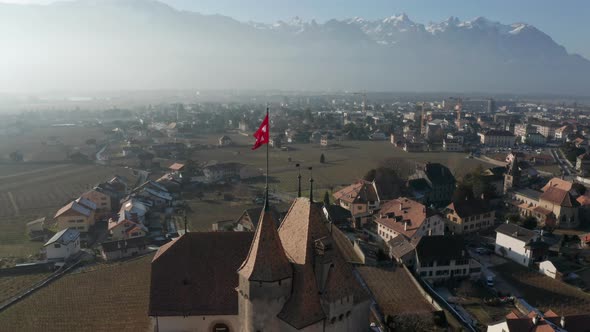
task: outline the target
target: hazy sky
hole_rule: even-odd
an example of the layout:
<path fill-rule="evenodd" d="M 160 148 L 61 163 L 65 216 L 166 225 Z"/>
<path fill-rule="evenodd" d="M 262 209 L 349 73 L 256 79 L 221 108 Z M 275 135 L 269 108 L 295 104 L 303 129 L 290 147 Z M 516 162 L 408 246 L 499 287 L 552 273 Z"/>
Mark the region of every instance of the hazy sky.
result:
<path fill-rule="evenodd" d="M 322 21 L 333 18 L 344 18 L 358 16 L 369 18 L 381 18 L 403 12 L 407 13 L 411 19 L 423 23 L 431 21 L 441 21 L 451 16 L 456 16 L 462 19 L 469 19 L 478 16 L 484 16 L 503 23 L 524 22 L 532 24 L 553 37 L 556 42 L 565 46 L 568 52 L 581 54 L 590 60 L 590 19 L 590 1 L 586 0 L 389 0 L 197 0 L 161 0 L 177 8 L 209 14 L 227 15 L 242 21 L 253 20 L 263 22 L 271 22 L 281 19 L 285 20 L 295 16 Z M 0 2 L 25 3 L 49 3 L 53 0 L 0 0 Z"/>

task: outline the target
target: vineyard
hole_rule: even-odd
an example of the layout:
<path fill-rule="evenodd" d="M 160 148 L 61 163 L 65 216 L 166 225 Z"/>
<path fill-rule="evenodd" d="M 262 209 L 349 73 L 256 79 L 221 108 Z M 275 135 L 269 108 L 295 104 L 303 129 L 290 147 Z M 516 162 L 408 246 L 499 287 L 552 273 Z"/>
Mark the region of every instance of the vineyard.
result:
<path fill-rule="evenodd" d="M 31 273 L 33 274 L 4 276 L 0 276 L 0 303 L 1 303 L 27 289 L 36 283 L 44 279 L 50 275 L 50 273 Z"/>
<path fill-rule="evenodd" d="M 511 262 L 494 267 L 494 270 L 501 274 L 502 278 L 519 290 L 524 298 L 527 302 L 543 311 L 551 309 L 564 314 L 574 314 L 587 313 L 590 306 L 590 295 L 581 291 L 574 287 L 531 270 L 525 268 Z"/>
<path fill-rule="evenodd" d="M 153 254 L 133 260 L 111 264 L 102 264 L 96 267 L 80 272 L 76 272 L 65 276 L 0 313 L 0 326 L 7 331 L 146 331 L 150 325 L 150 321 L 147 315 L 149 298 L 150 270 L 150 265 Z"/>
<path fill-rule="evenodd" d="M 42 243 L 29 241 L 26 234 L 26 222 L 42 217 L 47 217 L 50 221 L 58 209 L 98 183 L 109 179 L 116 174 L 125 176 L 133 185 L 136 179 L 130 170 L 123 168 L 115 168 L 91 165 L 58 164 L 60 165 L 46 165 L 42 168 L 36 167 L 31 168 L 24 167 L 22 172 L 0 167 L 2 171 L 7 170 L 0 178 L 0 257 L 13 256 L 23 257 L 37 252 Z"/>

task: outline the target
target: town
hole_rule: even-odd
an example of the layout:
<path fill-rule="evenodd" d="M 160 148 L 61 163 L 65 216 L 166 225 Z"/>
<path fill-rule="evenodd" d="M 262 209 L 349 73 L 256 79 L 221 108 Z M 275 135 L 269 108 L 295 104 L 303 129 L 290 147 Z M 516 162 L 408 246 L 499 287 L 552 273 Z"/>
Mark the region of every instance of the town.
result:
<path fill-rule="evenodd" d="M 53 325 L 74 331 L 86 326 L 93 330 L 207 331 L 268 330 L 477 331 L 588 331 L 590 319 L 590 105 L 508 98 L 456 96 L 425 97 L 357 92 L 327 95 L 272 95 L 252 97 L 256 101 L 163 103 L 107 109 L 97 107 L 81 112 L 51 110 L 6 114 L 0 128 L 0 325 L 11 331 Z M 253 135 L 269 109 L 268 171 L 264 151 L 252 151 Z M 79 320 L 57 322 L 60 310 L 72 311 Z M 36 320 L 22 321 L 30 310 L 38 313 Z"/>

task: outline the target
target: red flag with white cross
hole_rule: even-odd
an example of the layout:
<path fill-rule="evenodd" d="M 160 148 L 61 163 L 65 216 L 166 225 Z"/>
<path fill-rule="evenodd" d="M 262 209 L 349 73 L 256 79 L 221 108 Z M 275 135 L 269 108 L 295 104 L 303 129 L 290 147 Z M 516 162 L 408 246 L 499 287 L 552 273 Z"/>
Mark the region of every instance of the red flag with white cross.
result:
<path fill-rule="evenodd" d="M 254 150 L 265 144 L 268 144 L 269 140 L 269 122 L 268 111 L 258 130 L 252 135 L 256 138 L 256 142 L 252 148 L 252 150 Z"/>

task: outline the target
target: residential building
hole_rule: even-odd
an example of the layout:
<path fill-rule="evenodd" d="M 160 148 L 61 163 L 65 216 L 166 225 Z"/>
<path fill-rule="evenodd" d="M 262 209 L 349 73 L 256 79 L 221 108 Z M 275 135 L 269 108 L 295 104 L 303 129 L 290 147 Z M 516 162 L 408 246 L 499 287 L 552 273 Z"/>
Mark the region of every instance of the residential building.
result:
<path fill-rule="evenodd" d="M 487 146 L 494 147 L 510 147 L 514 146 L 515 140 L 515 135 L 507 131 L 501 130 L 489 130 L 478 134 L 480 137 L 480 143 Z"/>
<path fill-rule="evenodd" d="M 527 134 L 533 133 L 537 133 L 537 129 L 533 126 L 528 124 L 516 124 L 514 127 L 514 132 L 515 136 L 520 137 L 526 137 Z"/>
<path fill-rule="evenodd" d="M 353 227 L 360 227 L 370 221 L 374 211 L 379 209 L 380 205 L 380 200 L 378 190 L 375 182 L 360 180 L 353 184 L 337 191 L 333 194 L 336 204 L 350 211 L 354 222 Z"/>
<path fill-rule="evenodd" d="M 137 256 L 148 252 L 151 250 L 148 247 L 148 240 L 144 237 L 135 237 L 133 238 L 103 242 L 100 246 L 100 252 L 101 256 L 104 260 L 109 261 L 130 257 Z"/>
<path fill-rule="evenodd" d="M 529 266 L 534 262 L 542 260 L 545 256 L 549 245 L 540 239 L 540 234 L 534 231 L 527 229 L 515 224 L 505 223 L 496 228 L 496 235 L 495 252 L 503 257 L 510 259 L 519 264 L 525 266 Z"/>
<path fill-rule="evenodd" d="M 112 206 L 111 197 L 98 188 L 93 189 L 88 191 L 80 195 L 80 197 L 89 200 L 95 204 L 96 208 L 95 212 L 98 219 L 111 215 L 112 211 Z"/>
<path fill-rule="evenodd" d="M 89 228 L 95 224 L 95 211 L 83 205 L 76 201 L 72 201 L 57 211 L 56 215 L 54 217 L 57 221 L 57 225 L 58 229 L 63 230 L 69 228 L 77 229 L 80 232 L 88 232 Z"/>
<path fill-rule="evenodd" d="M 203 168 L 203 172 L 208 183 L 213 183 L 222 181 L 226 181 L 230 180 L 234 178 L 239 178 L 240 170 L 243 165 L 238 163 L 228 162 L 230 163 L 219 163 L 207 166 Z"/>
<path fill-rule="evenodd" d="M 488 325 L 487 332 L 587 332 L 590 325 L 590 314 L 566 315 L 559 316 L 551 310 L 544 313 L 536 311 L 532 311 L 526 316 L 522 316 L 517 312 L 514 311 L 507 315 L 503 321 Z"/>
<path fill-rule="evenodd" d="M 138 221 L 127 220 L 117 221 L 111 219 L 108 225 L 109 238 L 113 241 L 125 240 L 126 239 L 141 237 L 145 237 L 147 235 L 148 231 L 147 227 L 142 224 Z"/>
<path fill-rule="evenodd" d="M 415 247 L 416 241 L 409 241 L 406 237 L 402 236 L 396 236 L 387 241 L 386 245 L 388 249 L 389 257 L 396 262 L 405 265 L 409 268 L 413 268 L 415 263 Z"/>
<path fill-rule="evenodd" d="M 403 150 L 406 152 L 422 152 L 426 150 L 426 146 L 425 143 L 421 142 L 405 142 L 403 145 Z"/>
<path fill-rule="evenodd" d="M 521 171 L 518 162 L 518 158 L 516 154 L 514 154 L 511 159 L 508 165 L 507 164 L 507 169 L 504 175 L 504 180 L 503 193 L 506 194 L 510 191 L 515 189 L 515 187 L 519 187 L 521 183 Z"/>
<path fill-rule="evenodd" d="M 524 136 L 521 137 L 521 142 L 528 145 L 533 146 L 542 146 L 546 144 L 547 140 L 547 138 L 539 133 L 529 133 Z"/>
<path fill-rule="evenodd" d="M 471 258 L 465 244 L 463 237 L 454 235 L 456 236 L 429 236 L 421 238 L 416 247 L 416 253 L 415 272 L 422 278 L 430 282 L 440 282 L 455 278 L 462 278 L 479 279 L 481 272 L 481 265 L 475 260 Z"/>
<path fill-rule="evenodd" d="M 459 140 L 455 139 L 452 139 L 446 138 L 444 139 L 443 140 L 443 150 L 449 152 L 460 152 L 464 151 L 464 150 L 463 146 Z"/>
<path fill-rule="evenodd" d="M 560 127 L 555 130 L 555 139 L 561 141 L 565 141 L 568 135 L 573 134 L 573 129 L 570 125 L 567 125 Z"/>
<path fill-rule="evenodd" d="M 160 331 L 196 330 L 203 331 L 360 331 L 368 329 L 370 298 L 355 277 L 351 265 L 344 260 L 341 251 L 334 244 L 319 204 L 310 202 L 308 198 L 297 198 L 277 231 L 272 214 L 263 212 L 255 232 L 190 232 L 161 247 L 152 262 L 149 314 Z"/>
<path fill-rule="evenodd" d="M 415 199 L 422 203 L 427 205 L 446 206 L 451 200 L 456 186 L 456 182 L 455 178 L 449 169 L 445 166 L 439 163 L 427 163 L 424 167 L 418 168 L 414 174 L 409 177 L 408 186 Z"/>
<path fill-rule="evenodd" d="M 218 141 L 218 146 L 221 147 L 226 147 L 232 145 L 233 143 L 232 139 L 228 136 L 224 135 L 220 137 Z"/>
<path fill-rule="evenodd" d="M 333 224 L 339 226 L 343 225 L 344 226 L 351 226 L 352 215 L 350 211 L 337 204 L 331 204 L 327 206 L 323 205 L 323 211 L 325 216 L 328 221 Z"/>
<path fill-rule="evenodd" d="M 254 232 L 262 215 L 263 207 L 261 206 L 244 210 L 242 214 L 235 222 L 234 231 L 247 231 Z M 279 214 L 274 208 L 270 208 L 270 211 L 273 215 L 273 220 L 277 221 L 276 226 L 278 228 L 280 221 Z"/>
<path fill-rule="evenodd" d="M 384 202 L 374 220 L 377 225 L 378 234 L 384 242 L 401 235 L 411 241 L 417 240 L 423 236 L 434 235 L 444 235 L 444 220 L 442 216 L 431 209 L 427 209 L 423 204 L 407 198 L 402 197 L 400 198 Z"/>
<path fill-rule="evenodd" d="M 387 140 L 387 135 L 383 132 L 380 130 L 378 129 L 368 136 L 371 141 L 372 140 L 379 140 L 379 141 L 383 140 Z"/>
<path fill-rule="evenodd" d="M 544 122 L 537 124 L 532 124 L 537 128 L 537 132 L 539 133 L 548 139 L 551 139 L 555 137 L 556 126 L 554 123 L 550 122 Z"/>
<path fill-rule="evenodd" d="M 590 154 L 586 152 L 576 157 L 576 163 L 575 167 L 576 169 L 582 177 L 587 177 L 590 173 Z"/>
<path fill-rule="evenodd" d="M 44 217 L 26 223 L 26 226 L 27 232 L 30 238 L 33 239 L 39 236 L 44 234 L 45 228 L 45 222 L 46 218 Z"/>
<path fill-rule="evenodd" d="M 481 199 L 471 199 L 467 200 L 461 200 L 453 202 L 446 208 L 445 213 L 447 226 L 450 232 L 456 234 L 461 234 L 477 232 L 494 226 L 495 216 L 495 211 L 490 206 L 489 201 Z"/>
<path fill-rule="evenodd" d="M 78 230 L 71 228 L 67 228 L 57 233 L 44 244 L 44 251 L 47 260 L 64 261 L 68 260 L 72 256 L 78 253 L 81 247 L 80 240 L 80 233 Z"/>
<path fill-rule="evenodd" d="M 146 215 L 153 204 L 137 197 L 131 197 L 131 198 L 123 202 L 119 211 L 118 215 L 119 217 L 117 221 L 130 220 L 137 221 L 145 225 L 146 219 Z"/>

